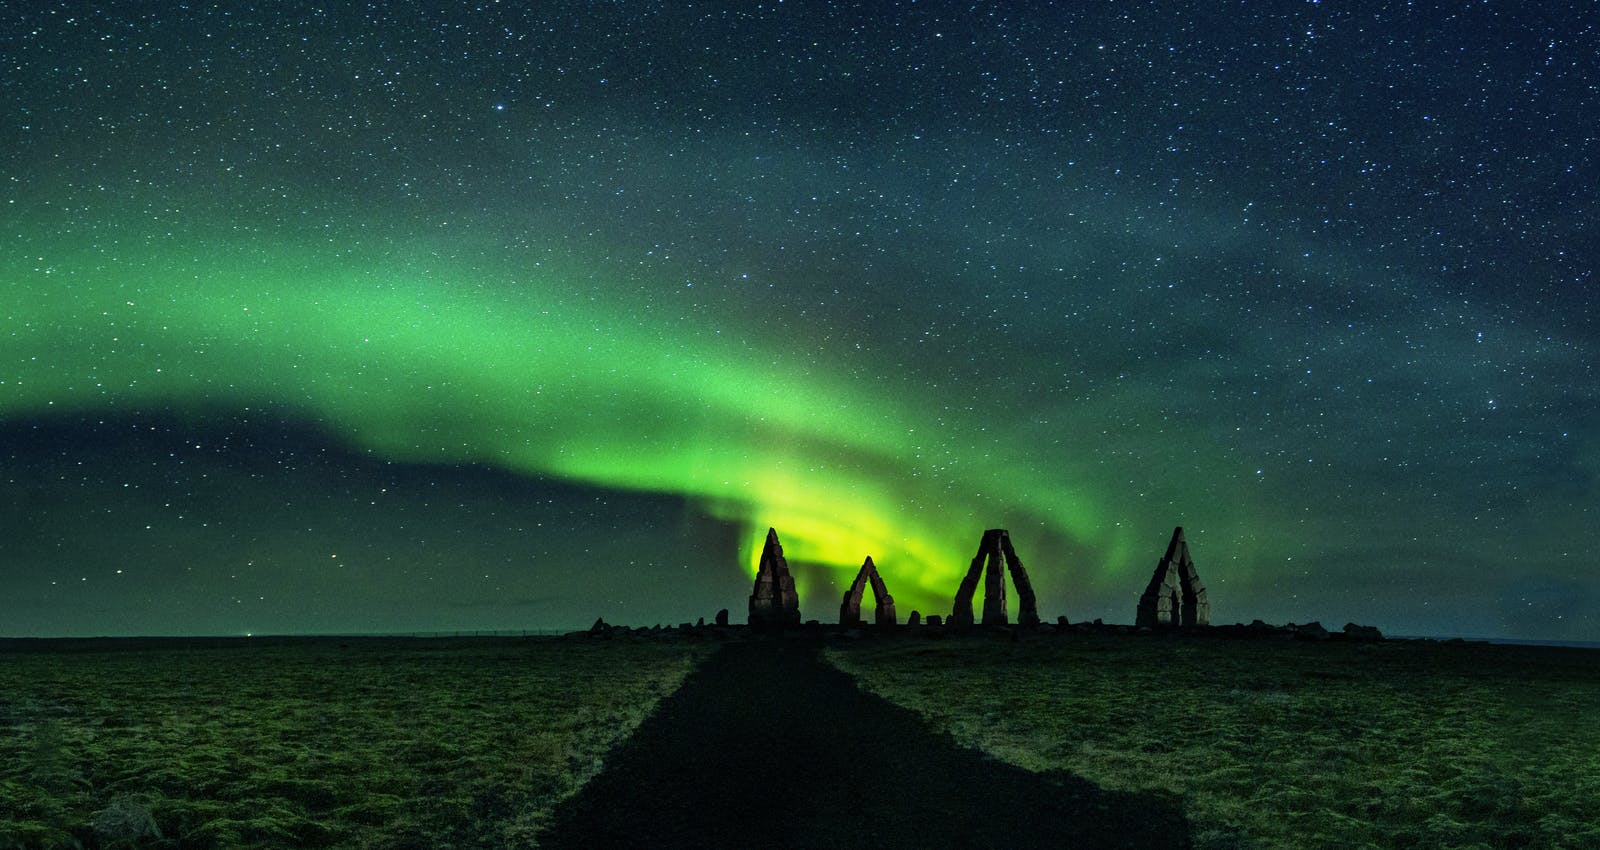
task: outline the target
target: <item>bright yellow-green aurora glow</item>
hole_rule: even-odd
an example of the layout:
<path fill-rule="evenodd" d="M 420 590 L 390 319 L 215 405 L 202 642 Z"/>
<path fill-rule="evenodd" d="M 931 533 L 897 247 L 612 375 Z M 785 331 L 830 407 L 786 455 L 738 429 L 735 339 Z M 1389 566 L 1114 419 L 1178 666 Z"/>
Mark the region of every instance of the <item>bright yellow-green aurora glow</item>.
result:
<path fill-rule="evenodd" d="M 0 411 L 12 416 L 67 411 L 279 408 L 315 420 L 364 450 L 407 462 L 481 464 L 608 487 L 683 495 L 711 516 L 743 524 L 751 546 L 768 525 L 778 528 L 791 559 L 854 571 L 868 554 L 882 565 L 898 597 L 937 611 L 951 592 L 983 527 L 1007 524 L 1117 557 L 1130 543 L 1111 531 L 1063 469 L 1052 476 L 997 446 L 988 449 L 983 464 L 945 464 L 922 425 L 936 416 L 902 399 L 867 396 L 850 381 L 773 348 L 757 348 L 647 314 L 566 299 L 562 270 L 522 270 L 515 295 L 485 291 L 465 272 L 427 255 L 341 262 L 292 246 L 212 241 L 181 262 L 150 256 L 95 268 L 79 254 L 6 271 L 8 335 L 0 339 L 0 357 L 19 366 L 0 387 Z M 812 596 L 802 577 L 801 593 L 814 608 L 831 604 Z M 741 553 L 753 570 L 757 551 Z"/>

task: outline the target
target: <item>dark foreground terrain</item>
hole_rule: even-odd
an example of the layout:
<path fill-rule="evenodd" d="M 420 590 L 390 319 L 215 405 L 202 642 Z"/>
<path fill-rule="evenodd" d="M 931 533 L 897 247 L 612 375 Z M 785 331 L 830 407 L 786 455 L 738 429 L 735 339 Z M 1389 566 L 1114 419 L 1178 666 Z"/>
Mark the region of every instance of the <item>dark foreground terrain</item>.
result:
<path fill-rule="evenodd" d="M 607 629 L 566 638 L 0 641 L 0 848 L 280 848 L 777 847 L 1187 847 L 1203 850 L 1299 850 L 1303 848 L 1600 848 L 1600 651 L 1404 641 L 1354 642 L 1230 638 L 1218 631 L 1177 635 L 1009 629 L 804 630 L 779 639 L 734 628 Z"/>
<path fill-rule="evenodd" d="M 1600 652 L 1588 649 L 1419 641 L 1355 642 L 1218 638 L 1216 634 L 1152 635 L 1090 634 L 1023 638 L 995 633 L 943 640 L 865 640 L 835 643 L 824 655 L 871 691 L 909 708 L 965 744 L 1032 771 L 1068 771 L 1105 788 L 1181 796 L 1195 846 L 1204 850 L 1299 850 L 1303 848 L 1588 849 L 1600 846 Z"/>
<path fill-rule="evenodd" d="M 551 809 L 600 769 L 604 755 L 676 687 L 708 648 L 704 644 L 624 643 L 602 646 L 549 639 L 268 639 L 0 641 L 0 850 L 95 850 L 99 848 L 373 848 L 528 848 Z"/>
<path fill-rule="evenodd" d="M 961 747 L 910 711 L 858 690 L 852 679 L 818 659 L 818 643 L 802 639 L 775 639 L 730 643 L 706 661 L 608 760 L 604 770 L 556 811 L 551 827 L 539 837 L 541 846 L 556 848 L 621 847 L 932 848 L 1176 848 L 1189 846 L 1188 829 L 1175 799 L 1150 794 L 1109 792 L 1063 772 L 1031 773 Z"/>

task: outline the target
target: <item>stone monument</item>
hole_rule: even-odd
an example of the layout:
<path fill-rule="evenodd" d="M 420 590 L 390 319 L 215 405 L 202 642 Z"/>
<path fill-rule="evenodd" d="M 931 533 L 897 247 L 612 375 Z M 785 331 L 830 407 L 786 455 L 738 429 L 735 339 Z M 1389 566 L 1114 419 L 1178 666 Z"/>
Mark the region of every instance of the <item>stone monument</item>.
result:
<path fill-rule="evenodd" d="M 1018 595 L 1018 625 L 1030 626 L 1039 624 L 1035 595 L 1025 569 L 1013 549 L 1007 529 L 990 529 L 985 531 L 977 553 L 959 587 L 950 621 L 955 626 L 971 626 L 974 621 L 972 602 L 981 573 L 985 585 L 982 624 L 1004 624 L 1008 622 L 1006 604 L 1005 571 L 1009 570 Z"/>
<path fill-rule="evenodd" d="M 893 598 L 889 595 L 872 559 L 869 555 L 843 598 L 840 611 L 840 624 L 846 626 L 857 626 L 862 624 L 860 609 L 866 586 L 870 581 L 875 607 L 875 624 L 879 626 L 895 626 L 897 621 Z"/>
<path fill-rule="evenodd" d="M 1198 576 L 1186 542 L 1182 526 L 1175 528 L 1165 555 L 1160 561 L 1150 582 L 1138 603 L 1136 625 L 1155 628 L 1179 626 L 1184 627 L 1209 625 L 1210 612 L 1206 589 Z"/>
<path fill-rule="evenodd" d="M 753 626 L 772 626 L 779 627 L 800 624 L 797 592 L 775 530 L 769 527 L 759 563 L 753 591 L 749 599 L 749 624 Z"/>

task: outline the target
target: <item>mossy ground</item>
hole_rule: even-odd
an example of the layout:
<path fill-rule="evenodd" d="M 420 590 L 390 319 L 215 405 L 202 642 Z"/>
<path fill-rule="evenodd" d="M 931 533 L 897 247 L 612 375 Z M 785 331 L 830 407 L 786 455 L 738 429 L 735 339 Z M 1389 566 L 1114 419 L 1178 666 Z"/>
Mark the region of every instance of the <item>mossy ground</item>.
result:
<path fill-rule="evenodd" d="M 0 652 L 0 848 L 248 848 L 252 847 L 441 848 L 529 846 L 549 811 L 597 771 L 608 748 L 638 725 L 663 695 L 672 692 L 706 649 L 690 644 L 531 640 L 489 641 L 321 641 L 259 647 L 63 652 Z"/>
<path fill-rule="evenodd" d="M 1217 848 L 1590 848 L 1600 846 L 1600 651 L 1402 642 L 1359 644 L 1085 635 L 1045 636 L 1016 642 L 974 635 L 960 640 L 869 641 L 829 650 L 828 658 L 870 690 L 921 713 L 960 741 L 1032 770 L 1065 769 L 1110 789 L 1169 792 L 1182 796 L 1199 846 Z"/>

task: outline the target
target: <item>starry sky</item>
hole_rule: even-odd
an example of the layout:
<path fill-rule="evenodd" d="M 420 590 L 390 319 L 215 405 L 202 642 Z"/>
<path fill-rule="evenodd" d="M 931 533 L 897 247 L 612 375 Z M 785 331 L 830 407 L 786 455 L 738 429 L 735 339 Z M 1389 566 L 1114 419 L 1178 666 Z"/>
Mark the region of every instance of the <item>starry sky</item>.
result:
<path fill-rule="evenodd" d="M 1368 622 L 1392 633 L 1600 641 L 1593 528 L 1600 503 L 1594 224 L 1600 180 L 1600 19 L 1592 4 L 1253 2 L 1231 4 L 903 2 L 288 3 L 21 3 L 0 21 L 0 635 L 201 634 L 566 629 L 593 622 L 677 623 L 728 608 L 742 622 L 759 540 L 775 525 L 798 578 L 804 616 L 829 621 L 862 558 L 872 555 L 902 611 L 944 612 L 985 528 L 1008 527 L 1047 616 L 1127 622 L 1174 526 L 1183 524 L 1218 621 Z"/>

